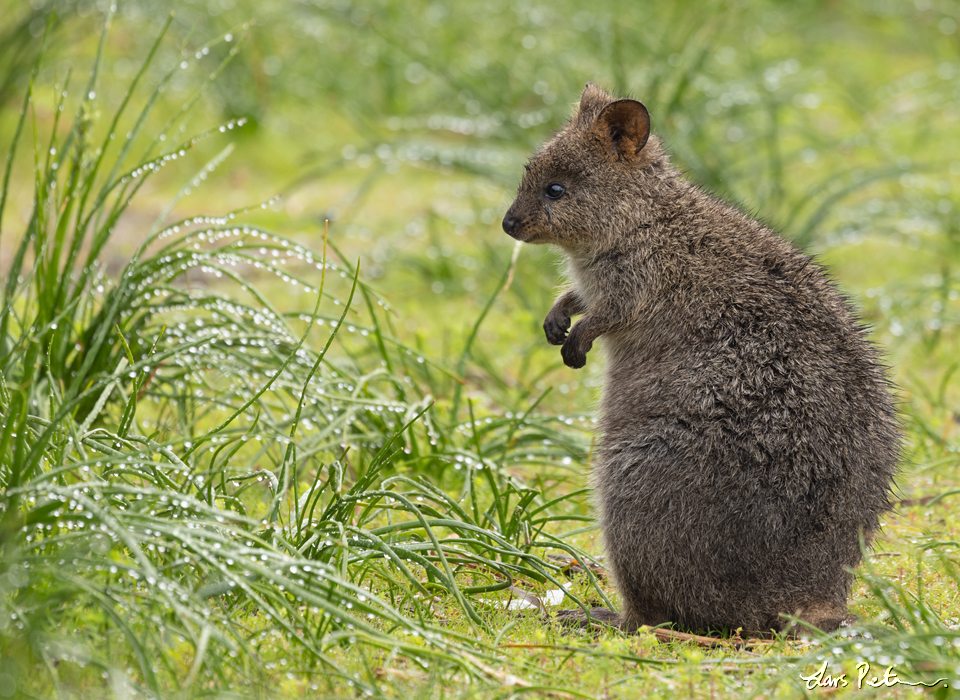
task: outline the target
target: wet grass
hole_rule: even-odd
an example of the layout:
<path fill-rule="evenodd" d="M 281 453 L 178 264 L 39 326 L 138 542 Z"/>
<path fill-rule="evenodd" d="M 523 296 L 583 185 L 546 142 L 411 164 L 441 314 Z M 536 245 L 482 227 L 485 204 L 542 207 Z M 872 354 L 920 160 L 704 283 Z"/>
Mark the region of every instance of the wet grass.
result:
<path fill-rule="evenodd" d="M 854 27 L 886 36 L 913 72 L 887 66 L 877 95 L 858 87 L 855 53 L 829 59 L 826 45 L 810 43 L 804 63 L 789 58 L 826 16 L 815 9 L 789 17 L 772 5 L 721 6 L 699 13 L 681 2 L 673 10 L 653 9 L 643 23 L 622 7 L 620 26 L 585 12 L 574 30 L 560 25 L 563 9 L 490 7 L 525 53 L 490 50 L 481 74 L 463 43 L 496 48 L 495 23 L 474 27 L 467 5 L 446 8 L 447 33 L 427 49 L 405 39 L 432 22 L 385 5 L 380 13 L 297 5 L 292 37 L 321 19 L 339 78 L 324 68 L 317 79 L 331 120 L 315 151 L 295 148 L 269 126 L 279 113 L 306 119 L 283 92 L 308 66 L 239 22 L 207 44 L 185 34 L 182 17 L 163 19 L 121 81 L 111 32 L 103 29 L 82 79 L 63 71 L 54 48 L 6 45 L 0 60 L 33 71 L 16 119 L 2 122 L 11 143 L 0 200 L 3 281 L 0 318 L 0 697 L 637 697 L 798 697 L 810 693 L 800 676 L 847 674 L 839 695 L 860 696 L 858 663 L 871 663 L 869 680 L 891 665 L 909 681 L 960 680 L 956 494 L 957 223 L 947 124 L 957 111 L 947 75 L 958 60 L 942 43 L 947 15 L 911 14 L 933 37 L 921 47 L 878 9 L 860 26 L 842 14 L 823 25 L 834 34 Z M 524 156 L 565 117 L 582 78 L 567 74 L 579 55 L 592 75 L 641 92 L 679 160 L 702 182 L 759 208 L 828 261 L 889 350 L 902 395 L 908 458 L 900 484 L 904 500 L 859 574 L 851 606 L 863 619 L 859 637 L 749 643 L 727 630 L 709 647 L 651 636 L 579 635 L 544 623 L 536 608 L 562 587 L 567 607 L 617 601 L 605 576 L 585 484 L 598 373 L 572 374 L 541 338 L 540 323 L 557 282 L 550 252 L 518 249 L 492 234 Z M 243 76 L 275 68 L 281 62 L 276 112 L 236 109 L 250 98 Z M 74 25 L 50 21 L 48 39 L 63 42 Z M 781 32 L 779 46 L 759 39 L 754 25 Z M 265 26 L 280 26 L 270 3 L 258 8 Z M 267 189 L 250 175 L 260 169 L 277 178 Z M 743 60 L 737 36 L 747 36 L 755 51 Z M 830 73 L 831 59 L 849 61 L 848 72 Z M 121 25 L 136 36 L 144 27 L 128 16 Z M 900 684 L 882 692 L 907 697 L 914 689 Z"/>

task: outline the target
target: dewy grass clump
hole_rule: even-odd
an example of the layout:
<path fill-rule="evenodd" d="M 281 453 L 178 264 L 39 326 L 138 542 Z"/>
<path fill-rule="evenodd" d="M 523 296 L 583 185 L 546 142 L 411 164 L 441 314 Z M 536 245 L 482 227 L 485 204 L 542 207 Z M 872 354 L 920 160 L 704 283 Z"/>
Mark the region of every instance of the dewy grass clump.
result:
<path fill-rule="evenodd" d="M 96 94 L 107 29 L 70 129 L 59 128 L 67 106 L 69 75 L 59 92 L 49 139 L 34 149 L 34 208 L 23 231 L 1 231 L 20 238 L 0 304 L 0 673 L 6 691 L 43 695 L 64 691 L 99 697 L 106 685 L 118 696 L 132 692 L 158 697 L 284 678 L 298 688 L 377 690 L 375 670 L 412 664 L 435 674 L 466 672 L 465 679 L 490 677 L 490 650 L 470 637 L 435 627 L 429 609 L 438 593 L 448 594 L 473 630 L 487 627 L 467 595 L 508 589 L 517 578 L 558 586 L 558 566 L 542 558 L 543 548 L 576 551 L 541 530 L 554 519 L 537 490 L 526 488 L 501 469 L 516 452 L 542 460 L 577 453 L 583 444 L 527 413 L 510 419 L 475 418 L 470 401 L 461 401 L 457 374 L 394 342 L 379 324 L 377 310 L 386 304 L 350 270 L 281 236 L 239 222 L 235 213 L 163 223 L 167 210 L 116 279 L 105 274 L 102 258 L 118 220 L 146 180 L 201 139 L 241 126 L 240 120 L 170 147 L 185 110 L 154 138 L 139 161 L 130 157 L 170 72 L 152 92 L 124 138 L 120 120 L 161 44 L 161 34 L 103 136 Z M 269 272 L 317 299 L 313 313 L 280 313 L 248 279 Z M 413 463 L 440 476 L 453 464 L 464 474 L 466 506 L 425 482 L 402 477 L 384 481 L 380 470 L 401 471 Z M 39 140 L 32 80 L 7 162 L 0 212 L 7 203 L 16 150 L 30 129 Z M 216 288 L 190 289 L 182 279 L 194 271 L 222 279 Z M 222 161 L 229 147 L 180 192 L 184 196 Z M 452 408 L 430 410 L 437 392 L 457 395 Z M 344 326 L 359 342 L 330 352 Z M 348 282 L 343 299 L 328 290 L 332 277 Z M 354 308 L 362 296 L 368 322 Z"/>

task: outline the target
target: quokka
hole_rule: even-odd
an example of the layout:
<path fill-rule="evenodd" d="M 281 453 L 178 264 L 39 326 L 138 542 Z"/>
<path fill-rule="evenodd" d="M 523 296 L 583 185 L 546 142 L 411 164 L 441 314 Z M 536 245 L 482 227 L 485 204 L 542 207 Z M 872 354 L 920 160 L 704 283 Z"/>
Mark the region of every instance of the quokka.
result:
<path fill-rule="evenodd" d="M 861 560 L 860 536 L 869 543 L 888 507 L 900 450 L 900 432 L 890 385 L 878 354 L 850 305 L 816 262 L 768 227 L 684 179 L 670 163 L 640 101 L 615 98 L 588 83 L 573 119 L 531 158 L 502 228 L 520 242 L 556 244 L 566 255 L 571 286 L 558 297 L 543 323 L 548 342 L 560 346 L 565 365 L 582 369 L 595 340 L 602 338 L 607 361 L 592 479 L 609 569 L 622 599 L 622 613 L 596 608 L 593 617 L 628 630 L 669 622 L 686 629 L 733 628 L 764 632 L 784 630 L 788 615 L 828 632 L 848 618 L 847 603 L 854 568 Z M 568 621 L 586 622 L 579 611 L 565 611 Z"/>

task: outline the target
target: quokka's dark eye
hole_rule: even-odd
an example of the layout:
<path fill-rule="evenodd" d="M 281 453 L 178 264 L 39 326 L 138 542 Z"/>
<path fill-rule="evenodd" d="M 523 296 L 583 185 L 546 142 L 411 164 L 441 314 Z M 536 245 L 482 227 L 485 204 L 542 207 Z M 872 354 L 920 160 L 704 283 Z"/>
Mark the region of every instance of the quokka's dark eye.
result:
<path fill-rule="evenodd" d="M 565 188 L 561 184 L 557 183 L 551 183 L 545 188 L 545 192 L 546 196 L 552 199 L 558 199 L 565 193 Z"/>

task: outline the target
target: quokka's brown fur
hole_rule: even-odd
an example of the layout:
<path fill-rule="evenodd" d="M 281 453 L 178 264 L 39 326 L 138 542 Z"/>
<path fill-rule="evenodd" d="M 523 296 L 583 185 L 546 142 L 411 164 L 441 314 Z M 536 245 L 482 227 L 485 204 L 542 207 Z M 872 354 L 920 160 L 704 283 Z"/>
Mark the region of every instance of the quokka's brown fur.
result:
<path fill-rule="evenodd" d="M 815 262 L 769 228 L 682 178 L 651 131 L 647 109 L 638 101 L 613 98 L 589 83 L 571 122 L 531 158 L 502 228 L 519 241 L 557 244 L 567 256 L 571 285 L 556 301 L 543 323 L 548 342 L 560 346 L 564 364 L 581 369 L 595 340 L 603 337 L 607 363 L 592 478 L 609 567 L 622 600 L 622 614 L 595 608 L 594 617 L 627 629 L 670 622 L 686 629 L 784 630 L 786 614 L 829 632 L 846 619 L 852 569 L 861 561 L 860 535 L 869 543 L 886 512 L 899 455 L 899 429 L 889 384 L 878 357 L 850 305 Z"/>

